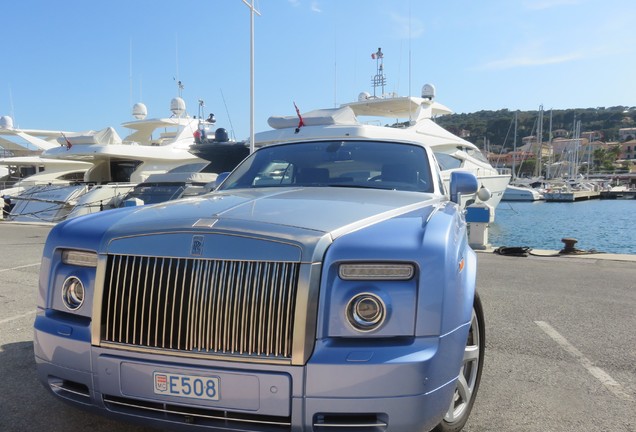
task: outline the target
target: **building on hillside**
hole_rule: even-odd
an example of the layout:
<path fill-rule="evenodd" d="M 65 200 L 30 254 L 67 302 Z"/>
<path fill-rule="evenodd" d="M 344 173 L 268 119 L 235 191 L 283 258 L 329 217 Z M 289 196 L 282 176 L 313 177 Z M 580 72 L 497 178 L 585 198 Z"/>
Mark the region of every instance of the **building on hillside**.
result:
<path fill-rule="evenodd" d="M 539 154 L 538 147 L 539 144 L 535 136 L 528 136 L 523 138 L 522 139 L 522 146 L 517 149 L 520 151 L 527 152 L 535 155 Z M 552 146 L 547 142 L 541 142 L 541 150 L 540 154 L 542 159 L 552 157 L 553 153 Z"/>
<path fill-rule="evenodd" d="M 604 140 L 603 139 L 603 133 L 600 131 L 589 131 L 585 132 L 581 132 L 580 136 L 589 140 L 589 142 L 600 141 Z"/>
<path fill-rule="evenodd" d="M 489 162 L 495 167 L 499 168 L 503 167 L 507 168 L 518 167 L 526 160 L 535 160 L 536 154 L 521 150 L 517 150 L 502 154 L 489 153 L 488 158 Z"/>
<path fill-rule="evenodd" d="M 620 128 L 619 131 L 619 141 L 623 142 L 624 141 L 628 141 L 636 139 L 636 128 L 632 127 L 628 128 Z"/>
<path fill-rule="evenodd" d="M 626 141 L 619 144 L 620 149 L 619 158 L 621 160 L 636 160 L 636 139 L 631 139 L 633 140 Z"/>
<path fill-rule="evenodd" d="M 590 141 L 586 138 L 573 139 L 565 138 L 552 139 L 552 144 L 554 159 L 555 161 L 564 160 L 570 159 L 572 155 L 576 152 L 580 154 L 585 151 Z"/>

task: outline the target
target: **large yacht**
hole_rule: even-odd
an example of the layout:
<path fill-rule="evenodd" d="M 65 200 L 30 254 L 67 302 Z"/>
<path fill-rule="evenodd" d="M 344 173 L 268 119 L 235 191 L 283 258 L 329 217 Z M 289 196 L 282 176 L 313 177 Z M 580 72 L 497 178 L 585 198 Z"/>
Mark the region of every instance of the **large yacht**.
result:
<path fill-rule="evenodd" d="M 283 141 L 296 141 L 303 138 L 312 139 L 318 137 L 328 139 L 357 136 L 382 140 L 402 139 L 406 136 L 416 142 L 423 142 L 431 147 L 442 170 L 443 180 L 447 188 L 451 173 L 455 171 L 467 171 L 475 174 L 479 182 L 480 188 L 478 192 L 463 199 L 463 205 L 484 203 L 494 210 L 499 203 L 510 180 L 510 175 L 499 173 L 487 160 L 475 145 L 451 133 L 434 122 L 435 116 L 452 113 L 450 109 L 435 101 L 435 88 L 431 85 L 424 85 L 421 97 L 401 97 L 391 94 L 376 97 L 365 92 L 360 94 L 357 102 L 343 104 L 340 108 L 316 110 L 302 114 L 298 112 L 297 116 L 270 117 L 268 122 L 272 130 L 255 134 L 255 147 Z M 394 121 L 386 126 L 377 126 L 378 118 Z"/>
<path fill-rule="evenodd" d="M 17 198 L 9 218 L 14 221 L 56 223 L 67 218 L 95 212 L 119 206 L 124 196 L 151 175 L 165 173 L 178 166 L 203 161 L 188 151 L 194 140 L 194 134 L 201 126 L 201 120 L 190 116 L 186 113 L 184 100 L 178 97 L 171 101 L 171 116 L 162 118 L 147 118 L 147 108 L 141 103 L 133 105 L 134 121 L 126 122 L 121 125 L 132 132 L 122 139 L 112 127 L 95 132 L 70 136 L 62 135 L 58 136 L 58 144 L 42 152 L 42 158 L 71 162 L 82 162 L 90 164 L 81 181 L 64 187 L 42 186 L 24 192 Z"/>

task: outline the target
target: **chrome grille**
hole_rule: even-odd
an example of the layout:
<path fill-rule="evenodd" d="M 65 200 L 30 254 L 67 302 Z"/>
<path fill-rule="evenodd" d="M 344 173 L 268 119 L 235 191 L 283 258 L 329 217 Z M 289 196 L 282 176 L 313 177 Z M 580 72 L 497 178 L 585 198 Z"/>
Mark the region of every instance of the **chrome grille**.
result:
<path fill-rule="evenodd" d="M 101 341 L 149 348 L 229 355 L 243 355 L 272 358 L 291 358 L 293 321 L 298 280 L 299 264 L 286 262 L 262 262 L 110 255 L 108 259 L 103 297 Z"/>

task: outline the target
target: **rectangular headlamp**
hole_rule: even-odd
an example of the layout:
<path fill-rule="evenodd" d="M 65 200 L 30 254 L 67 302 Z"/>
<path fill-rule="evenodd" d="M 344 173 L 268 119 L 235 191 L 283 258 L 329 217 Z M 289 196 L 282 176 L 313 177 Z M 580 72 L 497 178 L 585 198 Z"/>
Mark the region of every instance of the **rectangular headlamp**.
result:
<path fill-rule="evenodd" d="M 97 267 L 97 255 L 95 252 L 91 252 L 74 250 L 62 250 L 62 261 L 64 264 L 80 266 L 87 267 Z"/>
<path fill-rule="evenodd" d="M 354 264 L 341 264 L 339 267 L 339 275 L 341 279 L 346 280 L 408 280 L 412 278 L 414 274 L 414 267 L 412 264 L 400 263 L 358 263 Z"/>

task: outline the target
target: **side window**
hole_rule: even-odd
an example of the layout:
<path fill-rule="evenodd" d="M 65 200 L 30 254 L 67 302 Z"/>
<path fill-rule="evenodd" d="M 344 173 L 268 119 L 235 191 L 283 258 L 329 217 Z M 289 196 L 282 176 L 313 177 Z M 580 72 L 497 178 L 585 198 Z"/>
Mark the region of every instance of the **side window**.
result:
<path fill-rule="evenodd" d="M 435 155 L 437 159 L 441 169 L 444 170 L 456 169 L 461 167 L 462 161 L 453 157 L 450 155 L 443 153 L 437 153 L 436 151 Z"/>

